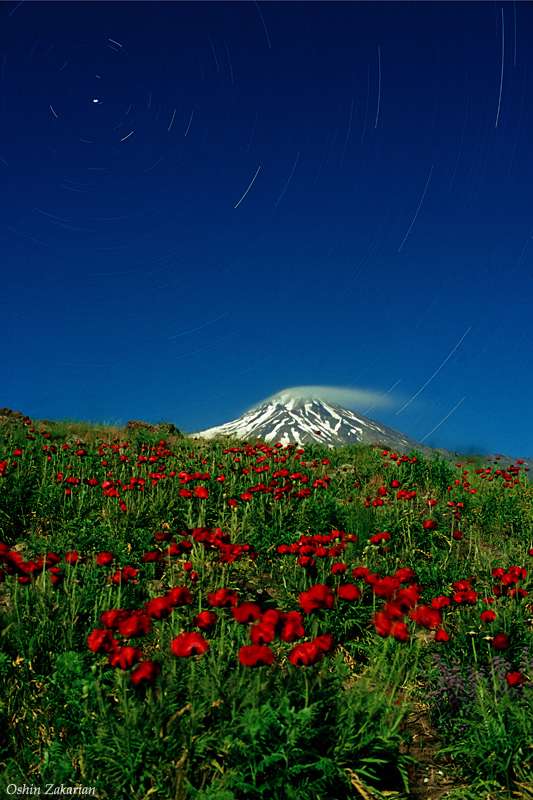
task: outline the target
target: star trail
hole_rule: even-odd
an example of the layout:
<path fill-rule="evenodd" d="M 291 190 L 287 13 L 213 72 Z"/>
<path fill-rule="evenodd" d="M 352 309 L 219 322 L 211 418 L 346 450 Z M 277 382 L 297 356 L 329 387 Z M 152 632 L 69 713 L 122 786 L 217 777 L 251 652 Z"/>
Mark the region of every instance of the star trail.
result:
<path fill-rule="evenodd" d="M 531 211 L 533 111 L 531 107 L 533 7 L 526 3 L 277 3 L 251 2 L 4 2 L 0 7 L 0 177 L 3 201 L 0 234 L 3 330 L 0 403 L 38 418 L 91 420 L 168 419 L 187 432 L 214 426 L 288 385 L 347 386 L 391 401 L 374 412 L 380 421 L 432 446 L 531 456 L 531 342 L 533 217 Z"/>

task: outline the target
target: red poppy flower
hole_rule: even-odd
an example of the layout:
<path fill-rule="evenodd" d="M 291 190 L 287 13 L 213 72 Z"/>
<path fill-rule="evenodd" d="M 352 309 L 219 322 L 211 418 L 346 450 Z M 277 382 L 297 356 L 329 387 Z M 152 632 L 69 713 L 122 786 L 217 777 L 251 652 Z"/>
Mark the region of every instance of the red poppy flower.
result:
<path fill-rule="evenodd" d="M 394 603 L 398 604 L 405 614 L 408 610 L 416 605 L 420 599 L 421 593 L 421 588 L 416 584 L 412 584 L 407 587 L 401 588 L 397 591 L 393 598 Z"/>
<path fill-rule="evenodd" d="M 202 486 L 197 486 L 194 490 L 194 495 L 199 498 L 203 499 L 207 499 L 209 496 L 209 492 L 207 488 Z"/>
<path fill-rule="evenodd" d="M 440 595 L 436 597 L 431 600 L 431 606 L 436 609 L 441 609 L 450 605 L 451 601 L 449 597 Z"/>
<path fill-rule="evenodd" d="M 291 643 L 297 639 L 303 637 L 305 633 L 301 616 L 298 612 L 289 612 L 288 617 L 285 622 L 280 635 L 280 639 L 285 642 Z M 289 616 L 292 614 L 296 614 L 299 619 Z"/>
<path fill-rule="evenodd" d="M 151 620 L 149 615 L 142 611 L 134 611 L 127 617 L 121 620 L 118 624 L 118 632 L 126 638 L 135 637 L 148 634 L 151 629 Z"/>
<path fill-rule="evenodd" d="M 303 617 L 301 612 L 296 610 L 292 610 L 288 612 L 278 612 L 277 609 L 275 611 L 281 615 L 281 621 L 285 624 L 303 624 Z M 267 611 L 262 618 L 266 618 Z"/>
<path fill-rule="evenodd" d="M 96 564 L 99 566 L 108 566 L 113 562 L 114 558 L 113 554 L 109 551 L 102 551 L 96 555 Z"/>
<path fill-rule="evenodd" d="M 455 603 L 462 604 L 467 604 L 474 605 L 477 601 L 478 596 L 476 591 L 469 589 L 464 591 L 459 591 L 453 594 L 453 599 Z"/>
<path fill-rule="evenodd" d="M 415 572 L 409 567 L 402 567 L 397 569 L 394 575 L 401 583 L 407 583 L 410 581 L 415 579 Z"/>
<path fill-rule="evenodd" d="M 207 610 L 200 612 L 193 618 L 193 624 L 201 629 L 206 631 L 210 629 L 216 624 L 217 620 L 217 616 L 214 612 Z"/>
<path fill-rule="evenodd" d="M 370 572 L 369 568 L 365 566 L 357 566 L 352 571 L 352 577 L 356 578 L 361 578 L 365 579 L 369 576 Z"/>
<path fill-rule="evenodd" d="M 49 574 L 50 580 L 53 586 L 57 586 L 63 579 L 64 575 L 60 568 L 56 567 L 51 567 L 49 570 Z"/>
<path fill-rule="evenodd" d="M 316 584 L 306 591 L 299 594 L 299 604 L 302 608 L 304 613 L 308 614 L 317 609 L 324 608 L 331 609 L 334 604 L 334 596 L 332 591 L 326 584 Z"/>
<path fill-rule="evenodd" d="M 496 618 L 496 613 L 492 610 L 486 610 L 482 612 L 481 611 L 480 617 L 481 621 L 487 623 L 493 622 Z"/>
<path fill-rule="evenodd" d="M 401 619 L 403 618 L 406 612 L 402 605 L 395 600 L 386 602 L 382 610 L 386 616 L 390 618 L 391 621 Z"/>
<path fill-rule="evenodd" d="M 132 671 L 130 677 L 131 683 L 136 686 L 143 682 L 148 683 L 152 683 L 159 672 L 159 665 L 150 660 L 146 660 L 139 663 Z"/>
<path fill-rule="evenodd" d="M 401 642 L 407 642 L 409 639 L 409 631 L 408 626 L 403 621 L 397 621 L 392 624 L 391 629 L 391 635 L 397 640 Z"/>
<path fill-rule="evenodd" d="M 144 606 L 147 614 L 151 617 L 158 620 L 168 616 L 172 609 L 172 605 L 167 595 L 164 597 L 158 597 L 150 599 Z"/>
<path fill-rule="evenodd" d="M 275 626 L 266 622 L 258 622 L 251 626 L 250 631 L 250 638 L 254 645 L 261 645 L 268 644 L 274 640 L 276 631 Z"/>
<path fill-rule="evenodd" d="M 388 615 L 381 611 L 379 611 L 374 614 L 373 622 L 376 630 L 379 636 L 386 637 L 391 633 L 392 622 Z"/>
<path fill-rule="evenodd" d="M 133 580 L 138 574 L 139 570 L 129 565 L 125 565 L 123 568 L 118 570 L 112 575 L 111 580 L 113 584 L 118 585 L 122 583 L 126 583 L 130 581 L 137 583 L 138 581 Z"/>
<path fill-rule="evenodd" d="M 449 641 L 449 636 L 447 632 L 442 628 L 440 628 L 436 631 L 435 636 L 435 641 L 440 643 L 444 643 Z"/>
<path fill-rule="evenodd" d="M 261 609 L 256 603 L 246 602 L 232 608 L 232 615 L 237 622 L 241 624 L 246 624 L 261 619 Z"/>
<path fill-rule="evenodd" d="M 143 563 L 152 563 L 156 562 L 160 560 L 162 556 L 161 552 L 157 550 L 153 550 L 155 551 L 150 551 L 146 552 L 142 555 L 141 559 Z"/>
<path fill-rule="evenodd" d="M 527 596 L 528 594 L 527 590 L 526 590 L 522 588 L 515 588 L 517 587 L 508 590 L 508 596 L 511 597 L 519 597 L 523 598 Z"/>
<path fill-rule="evenodd" d="M 78 552 L 74 550 L 75 551 L 69 551 L 65 553 L 64 560 L 66 564 L 73 565 L 77 563 L 79 559 L 79 554 Z"/>
<path fill-rule="evenodd" d="M 513 671 L 506 674 L 506 681 L 510 687 L 519 686 L 525 682 L 525 677 L 518 671 Z"/>
<path fill-rule="evenodd" d="M 494 637 L 492 641 L 492 645 L 494 649 L 499 650 L 504 650 L 508 648 L 509 644 L 509 638 L 504 632 L 498 632 Z"/>
<path fill-rule="evenodd" d="M 314 665 L 323 655 L 323 654 L 319 647 L 313 642 L 306 642 L 295 646 L 290 652 L 288 656 L 289 661 L 296 667 Z"/>
<path fill-rule="evenodd" d="M 123 670 L 129 669 L 142 657 L 142 653 L 140 649 L 132 646 L 125 646 L 121 647 L 117 647 L 109 656 L 109 662 L 111 666 L 118 667 Z"/>
<path fill-rule="evenodd" d="M 320 652 L 325 653 L 330 651 L 333 649 L 334 641 L 333 636 L 328 633 L 316 636 L 312 641 L 312 644 L 319 648 Z"/>
<path fill-rule="evenodd" d="M 312 570 L 316 565 L 316 560 L 312 556 L 304 555 L 300 555 L 297 560 L 298 566 Z"/>
<path fill-rule="evenodd" d="M 457 581 L 452 584 L 454 589 L 459 592 L 463 592 L 472 590 L 472 586 L 471 584 L 472 578 L 468 579 L 464 579 Z"/>
<path fill-rule="evenodd" d="M 421 605 L 410 611 L 410 617 L 419 625 L 428 629 L 435 629 L 439 627 L 442 621 L 442 616 L 439 610 L 427 605 Z"/>
<path fill-rule="evenodd" d="M 235 606 L 238 602 L 238 595 L 236 591 L 225 588 L 221 588 L 207 595 L 207 600 L 210 606 L 217 607 Z"/>
<path fill-rule="evenodd" d="M 129 616 L 129 612 L 124 609 L 112 609 L 105 611 L 100 615 L 100 619 L 103 625 L 107 628 L 114 629 L 118 628 L 119 622 Z"/>
<path fill-rule="evenodd" d="M 400 582 L 398 578 L 394 576 L 386 576 L 382 578 L 377 578 L 372 580 L 372 591 L 376 596 L 388 599 L 392 598 L 400 587 Z"/>
<path fill-rule="evenodd" d="M 239 649 L 239 660 L 242 665 L 249 667 L 254 667 L 272 664 L 274 659 L 274 653 L 267 645 L 250 645 L 248 646 L 244 646 Z"/>
<path fill-rule="evenodd" d="M 31 560 L 27 561 L 23 561 L 22 559 L 17 563 L 18 569 L 26 575 L 34 576 L 38 572 L 40 572 L 42 568 L 42 564 L 39 564 L 39 562 Z"/>
<path fill-rule="evenodd" d="M 110 652 L 118 643 L 116 639 L 114 639 L 111 631 L 107 629 L 95 629 L 87 636 L 87 645 L 90 650 L 95 653 L 104 652 Z"/>
<path fill-rule="evenodd" d="M 372 544 L 379 544 L 382 542 L 390 541 L 391 537 L 390 533 L 386 531 L 380 532 L 374 535 L 369 538 L 369 542 Z"/>
<path fill-rule="evenodd" d="M 190 605 L 193 601 L 193 597 L 188 587 L 184 586 L 177 586 L 171 588 L 166 594 L 165 596 L 169 603 L 173 607 L 177 606 Z"/>
<path fill-rule="evenodd" d="M 423 529 L 426 530 L 434 530 L 437 528 L 437 524 L 435 520 L 433 519 L 425 519 L 422 524 L 423 524 Z"/>
<path fill-rule="evenodd" d="M 194 655 L 201 655 L 209 649 L 209 643 L 199 632 L 185 632 L 180 634 L 171 641 L 171 652 L 177 657 L 190 657 Z"/>
<path fill-rule="evenodd" d="M 348 601 L 355 601 L 361 598 L 361 591 L 355 584 L 349 583 L 339 585 L 337 592 L 337 596 L 342 599 Z"/>
<path fill-rule="evenodd" d="M 342 562 L 337 562 L 332 564 L 331 569 L 331 574 L 335 575 L 340 574 L 344 574 L 347 570 L 347 564 Z"/>

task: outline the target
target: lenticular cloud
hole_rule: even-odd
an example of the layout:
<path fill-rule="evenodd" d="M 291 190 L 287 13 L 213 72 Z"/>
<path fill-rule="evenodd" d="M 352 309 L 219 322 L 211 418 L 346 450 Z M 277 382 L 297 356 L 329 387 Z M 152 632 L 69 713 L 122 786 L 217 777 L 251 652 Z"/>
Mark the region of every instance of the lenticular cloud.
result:
<path fill-rule="evenodd" d="M 381 393 L 360 389 L 329 386 L 312 385 L 291 387 L 284 389 L 267 398 L 267 400 L 279 400 L 286 402 L 291 399 L 314 399 L 331 402 L 346 408 L 366 406 L 370 405 L 383 408 L 390 407 L 395 402 L 389 393 Z"/>

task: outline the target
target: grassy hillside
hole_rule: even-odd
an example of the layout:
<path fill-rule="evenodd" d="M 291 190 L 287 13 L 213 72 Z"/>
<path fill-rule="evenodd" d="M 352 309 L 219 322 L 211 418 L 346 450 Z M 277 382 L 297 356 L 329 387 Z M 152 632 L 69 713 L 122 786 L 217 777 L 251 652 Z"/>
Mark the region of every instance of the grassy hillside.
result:
<path fill-rule="evenodd" d="M 336 450 L 197 441 L 135 425 L 130 430 L 73 423 L 41 423 L 8 415 L 0 423 L 0 789 L 8 796 L 48 784 L 99 798 L 341 800 L 348 798 L 447 798 L 451 800 L 533 798 L 533 614 L 530 571 L 533 553 L 533 489 L 522 466 L 463 459 L 455 464 L 413 453 L 405 456 L 371 447 L 347 447 Z"/>

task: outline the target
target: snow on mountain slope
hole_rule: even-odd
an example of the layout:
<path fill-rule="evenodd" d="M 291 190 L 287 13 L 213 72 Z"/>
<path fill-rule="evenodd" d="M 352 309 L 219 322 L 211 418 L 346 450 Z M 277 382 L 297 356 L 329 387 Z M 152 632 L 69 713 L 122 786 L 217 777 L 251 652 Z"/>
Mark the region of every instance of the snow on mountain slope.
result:
<path fill-rule="evenodd" d="M 366 443 L 377 443 L 403 451 L 420 446 L 402 434 L 362 415 L 341 407 L 336 404 L 307 396 L 297 397 L 289 393 L 281 393 L 247 412 L 237 419 L 221 425 L 204 430 L 194 434 L 199 437 L 209 439 L 219 436 L 230 436 L 249 441 L 259 439 L 271 444 L 279 442 L 284 445 L 291 443 L 302 444 L 314 442 L 333 447 L 345 444 L 361 442 Z"/>

